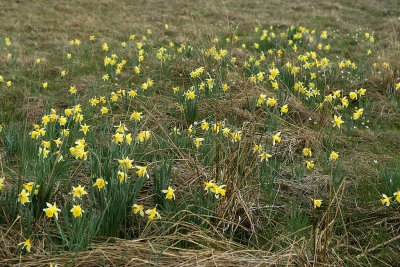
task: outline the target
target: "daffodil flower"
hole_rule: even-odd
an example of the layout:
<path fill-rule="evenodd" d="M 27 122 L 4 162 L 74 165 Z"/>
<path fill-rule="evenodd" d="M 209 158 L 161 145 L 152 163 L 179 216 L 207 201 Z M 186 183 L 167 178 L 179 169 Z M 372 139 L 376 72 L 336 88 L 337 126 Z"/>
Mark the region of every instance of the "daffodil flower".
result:
<path fill-rule="evenodd" d="M 43 210 L 48 218 L 53 218 L 54 216 L 57 220 L 58 218 L 58 212 L 61 212 L 61 210 L 57 208 L 56 203 L 53 204 L 47 203 L 46 204 L 48 208 L 43 209 Z"/>
<path fill-rule="evenodd" d="M 145 212 L 148 216 L 148 220 L 151 221 L 155 219 L 161 219 L 161 217 L 157 210 L 156 206 L 155 208 L 146 210 Z"/>
<path fill-rule="evenodd" d="M 26 249 L 27 252 L 30 252 L 31 250 L 31 240 L 30 238 L 26 240 L 25 241 L 18 244 L 20 246 L 22 246 L 22 249 Z"/>
<path fill-rule="evenodd" d="M 29 192 L 24 189 L 23 189 L 19 195 L 18 196 L 18 202 L 21 202 L 23 206 L 26 203 L 30 202 L 29 198 L 30 194 Z"/>
<path fill-rule="evenodd" d="M 79 185 L 76 187 L 72 186 L 72 190 L 71 194 L 73 195 L 73 198 L 81 198 L 83 196 L 88 194 L 87 191 L 86 191 L 84 186 Z"/>
<path fill-rule="evenodd" d="M 337 152 L 333 151 L 332 151 L 329 158 L 331 161 L 335 161 L 339 158 L 339 154 Z"/>
<path fill-rule="evenodd" d="M 340 116 L 334 115 L 334 118 L 332 122 L 333 122 L 333 127 L 335 127 L 335 126 L 339 128 L 340 129 L 342 124 L 345 122 L 342 120 L 342 116 Z"/>
<path fill-rule="evenodd" d="M 105 188 L 105 186 L 109 183 L 102 178 L 97 178 L 95 183 L 92 185 L 95 186 L 100 190 L 104 188 Z"/>
<path fill-rule="evenodd" d="M 132 162 L 133 164 L 133 160 L 129 159 L 129 157 L 124 157 L 126 158 L 120 159 L 118 161 L 120 169 L 121 168 L 132 169 L 133 167 Z"/>
<path fill-rule="evenodd" d="M 310 156 L 311 158 L 312 154 L 311 148 L 304 148 L 303 150 L 303 154 L 305 157 Z"/>
<path fill-rule="evenodd" d="M 399 190 L 393 194 L 396 198 L 396 200 L 399 204 L 400 202 L 400 190 Z M 0 184 L 0 188 L 1 190 L 1 186 Z"/>
<path fill-rule="evenodd" d="M 318 199 L 310 198 L 314 206 L 314 208 L 321 207 L 322 203 L 322 200 Z"/>
<path fill-rule="evenodd" d="M 3 189 L 4 185 L 5 178 L 3 177 L 1 178 L 0 179 L 0 191 Z"/>
<path fill-rule="evenodd" d="M 281 136 L 280 138 L 281 132 L 278 132 L 278 133 L 272 136 L 273 146 L 277 145 L 276 144 L 276 143 L 280 143 L 281 141 Z"/>
<path fill-rule="evenodd" d="M 143 177 L 145 176 L 149 177 L 149 174 L 147 172 L 147 166 L 135 166 L 136 170 L 137 169 L 136 173 L 139 177 Z"/>
<path fill-rule="evenodd" d="M 386 194 L 382 194 L 382 198 L 381 201 L 382 205 L 390 206 L 390 204 L 392 197 L 388 197 Z"/>
<path fill-rule="evenodd" d="M 261 162 L 266 161 L 266 163 L 269 159 L 270 157 L 271 159 L 272 155 L 266 152 L 264 152 L 259 155 L 260 159 Z"/>
<path fill-rule="evenodd" d="M 82 216 L 84 212 L 84 211 L 81 207 L 80 205 L 73 205 L 73 207 L 70 211 L 75 218 L 78 217 L 82 217 Z"/>
<path fill-rule="evenodd" d="M 203 141 L 204 141 L 204 138 L 195 138 L 194 141 L 195 146 L 197 149 L 201 146 Z"/>
<path fill-rule="evenodd" d="M 143 218 L 144 214 L 144 210 L 143 212 L 144 207 L 143 205 L 135 204 L 133 206 L 133 210 L 131 211 L 135 214 L 138 214 L 139 212 L 140 216 L 142 216 Z"/>
<path fill-rule="evenodd" d="M 174 192 L 175 190 L 170 186 L 169 185 L 167 190 L 161 190 L 161 192 L 166 194 L 166 197 L 165 198 L 169 200 L 174 199 L 175 199 L 175 195 Z"/>

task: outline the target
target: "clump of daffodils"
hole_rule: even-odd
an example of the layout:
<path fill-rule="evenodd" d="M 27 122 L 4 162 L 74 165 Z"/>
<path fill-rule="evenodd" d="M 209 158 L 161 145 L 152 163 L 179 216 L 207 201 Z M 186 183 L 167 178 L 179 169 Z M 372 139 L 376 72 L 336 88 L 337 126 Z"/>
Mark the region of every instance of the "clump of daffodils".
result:
<path fill-rule="evenodd" d="M 226 189 L 223 189 L 227 186 L 223 185 L 219 185 L 212 180 L 205 182 L 205 187 L 204 189 L 205 191 L 213 193 L 216 199 L 217 198 L 224 197 L 226 193 Z"/>
<path fill-rule="evenodd" d="M 121 219 L 128 225 L 147 223 L 162 224 L 161 217 L 185 207 L 179 192 L 183 188 L 206 195 L 213 205 L 221 205 L 216 199 L 238 197 L 233 193 L 227 195 L 227 186 L 220 181 L 210 180 L 199 186 L 192 183 L 173 185 L 169 176 L 157 188 L 155 181 L 158 162 L 169 160 L 174 169 L 177 162 L 188 159 L 188 166 L 198 172 L 197 162 L 211 173 L 230 173 L 231 163 L 240 158 L 240 171 L 251 177 L 266 178 L 270 169 L 282 173 L 278 163 L 286 156 L 285 145 L 291 141 L 284 127 L 304 129 L 317 127 L 321 133 L 347 134 L 347 129 L 363 125 L 368 120 L 367 89 L 353 86 L 359 81 L 357 70 L 364 66 L 356 59 L 333 55 L 335 33 L 326 31 L 319 32 L 305 27 L 290 27 L 285 30 L 257 27 L 247 36 L 239 36 L 232 32 L 210 38 L 203 47 L 179 42 L 170 35 L 170 26 L 166 23 L 161 30 L 166 42 L 157 40 L 157 30 L 145 29 L 142 34 L 132 33 L 117 41 L 91 35 L 83 39 L 71 38 L 61 56 L 60 67 L 55 76 L 57 83 L 46 76 L 35 81 L 35 88 L 47 94 L 61 83 L 68 107 L 61 109 L 48 107 L 29 130 L 24 150 L 32 147 L 33 153 L 24 153 L 29 167 L 36 168 L 20 183 L 12 183 L 0 173 L 0 193 L 13 189 L 20 216 L 30 216 L 27 210 L 37 207 L 38 200 L 46 196 L 38 210 L 49 222 L 47 226 L 57 228 L 64 241 L 62 219 L 72 218 L 72 228 L 88 223 L 92 213 L 106 212 L 107 219 L 99 223 Z M 326 163 L 318 160 L 321 152 L 309 139 L 305 143 L 286 167 L 295 169 L 296 176 L 315 176 L 324 172 L 323 163 L 337 168 L 342 154 L 336 151 L 328 151 Z M 99 90 L 86 90 L 75 75 L 92 53 L 97 60 L 93 81 Z M 366 43 L 362 51 L 371 59 L 375 53 L 373 34 L 365 33 L 357 43 Z M 4 73 L 0 77 L 0 90 L 12 90 L 21 82 Z M 386 207 L 400 201 L 400 191 L 381 195 L 380 203 Z M 319 193 L 303 200 L 317 210 L 324 207 L 325 196 Z M 4 42 L 7 60 L 15 59 L 12 40 L 6 36 Z M 298 106 L 315 115 L 302 122 L 301 128 L 294 124 L 300 116 Z M 13 147 L 7 125 L 0 124 L 0 138 L 10 139 L 0 142 Z M 371 66 L 380 73 L 394 69 L 388 62 L 377 62 Z M 175 66 L 183 67 L 178 79 L 166 78 L 162 75 L 171 72 Z M 50 61 L 36 57 L 30 63 L 39 70 Z M 31 249 L 31 238 L 25 238 L 18 245 L 28 253 Z M 142 187 L 156 187 L 156 200 L 149 194 Z M 396 81 L 389 86 L 394 93 L 400 91 L 400 82 Z M 127 216 L 125 207 L 132 207 L 132 214 Z M 331 80 L 340 80 L 340 88 L 333 84 Z M 244 97 L 247 102 L 240 104 L 237 99 Z M 92 49 L 91 54 L 81 49 Z M 277 194 L 276 201 L 282 201 Z M 30 217 L 25 221 L 36 220 Z"/>
<path fill-rule="evenodd" d="M 76 159 L 80 159 L 87 160 L 88 155 L 89 151 L 85 150 L 85 148 L 87 145 L 85 141 L 85 139 L 80 139 L 75 142 L 75 146 L 70 148 L 70 154 Z"/>

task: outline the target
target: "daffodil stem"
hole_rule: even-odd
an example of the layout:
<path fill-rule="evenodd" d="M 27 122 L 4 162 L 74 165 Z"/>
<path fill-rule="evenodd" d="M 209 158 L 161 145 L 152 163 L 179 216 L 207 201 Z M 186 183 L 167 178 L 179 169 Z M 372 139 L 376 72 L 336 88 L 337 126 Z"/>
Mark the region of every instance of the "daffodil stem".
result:
<path fill-rule="evenodd" d="M 326 213 L 325 228 L 325 235 L 324 254 L 323 252 L 324 258 L 324 262 L 326 262 L 326 259 L 328 251 L 328 241 L 330 234 L 331 230 L 330 221 L 330 216 L 333 198 L 332 196 L 333 192 L 333 176 L 334 162 L 333 159 L 330 163 L 330 174 L 328 188 L 329 186 L 329 196 L 328 205 Z M 328 228 L 329 226 L 329 230 Z"/>
<path fill-rule="evenodd" d="M 63 242 L 65 242 L 66 246 L 68 246 L 68 241 L 65 236 L 59 223 L 58 219 L 56 217 L 55 221 L 60 234 L 62 238 Z"/>

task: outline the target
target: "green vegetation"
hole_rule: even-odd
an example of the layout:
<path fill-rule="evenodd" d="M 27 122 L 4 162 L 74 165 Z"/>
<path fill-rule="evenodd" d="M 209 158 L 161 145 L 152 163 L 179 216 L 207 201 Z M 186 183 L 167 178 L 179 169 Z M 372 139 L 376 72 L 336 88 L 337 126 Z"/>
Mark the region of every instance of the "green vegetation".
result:
<path fill-rule="evenodd" d="M 341 1 L 333 2 L 294 1 L 278 2 L 206 1 L 138 2 L 101 0 L 95 3 L 76 1 L 64 3 L 40 1 L 0 3 L 0 155 L 0 265 L 46 266 L 171 265 L 218 265 L 222 266 L 295 265 L 393 266 L 399 263 L 400 189 L 400 134 L 399 13 L 396 1 Z"/>

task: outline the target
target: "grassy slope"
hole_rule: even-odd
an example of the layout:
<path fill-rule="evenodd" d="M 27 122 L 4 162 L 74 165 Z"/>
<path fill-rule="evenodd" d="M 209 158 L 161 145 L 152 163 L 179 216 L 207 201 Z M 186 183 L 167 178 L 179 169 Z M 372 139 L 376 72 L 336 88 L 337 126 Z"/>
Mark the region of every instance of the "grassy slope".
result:
<path fill-rule="evenodd" d="M 24 79 L 15 93 L 0 96 L 1 119 L 6 121 L 18 119 L 18 115 L 28 111 L 34 116 L 42 107 L 46 101 L 55 102 L 62 106 L 66 103 L 57 88 L 57 81 L 52 79 L 58 72 L 56 61 L 60 54 L 65 53 L 61 49 L 67 41 L 73 38 L 85 38 L 94 33 L 100 40 L 103 36 L 123 41 L 132 32 L 143 31 L 149 27 L 158 28 L 167 23 L 171 25 L 175 37 L 201 44 L 200 34 L 228 32 L 233 23 L 245 31 L 251 30 L 254 25 L 304 25 L 310 28 L 338 30 L 342 33 L 353 32 L 360 28 L 375 32 L 382 43 L 382 49 L 377 52 L 381 57 L 398 66 L 398 52 L 399 10 L 398 1 L 339 1 L 335 3 L 328 1 L 255 1 L 248 2 L 236 1 L 205 1 L 201 4 L 195 1 L 95 1 L 20 1 L 10 3 L 0 1 L 0 22 L 2 34 L 12 37 L 18 50 L 20 63 L 30 62 L 40 56 L 49 61 L 49 68 L 45 69 L 42 78 L 54 85 L 52 91 L 46 94 L 28 93 L 27 89 L 42 81 L 32 81 L 25 75 L 24 68 L 15 72 L 0 63 L 1 74 L 8 77 L 15 75 L 15 80 Z M 373 159 L 377 159 L 379 163 L 394 166 L 400 159 L 399 129 L 400 121 L 398 114 L 382 93 L 386 81 L 378 75 L 368 81 L 377 101 L 372 105 L 373 130 L 350 137 L 340 137 L 334 140 L 343 145 L 347 151 L 343 167 L 350 184 L 348 194 L 363 201 L 362 207 L 353 207 L 358 210 L 358 218 L 346 217 L 349 227 L 355 229 L 347 229 L 345 234 L 358 235 L 356 239 L 346 236 L 350 241 L 359 240 L 363 245 L 350 242 L 349 247 L 355 250 L 373 248 L 395 236 L 385 234 L 398 225 L 398 212 L 393 211 L 394 224 L 387 224 L 384 212 L 378 211 L 371 212 L 371 208 L 376 207 L 375 201 L 383 186 L 378 177 L 377 167 L 373 165 Z M 392 244 L 386 257 L 385 250 L 374 249 L 372 253 L 378 253 L 376 257 L 387 263 L 393 263 L 392 253 L 400 247 Z M 90 69 L 86 69 L 75 83 L 85 85 L 91 82 Z M 337 49 L 339 54 L 346 55 L 348 50 L 353 50 L 351 44 L 344 41 Z M 368 220 L 374 220 L 374 226 L 370 227 Z M 357 167 L 353 166 L 352 161 L 358 161 Z M 348 201 L 352 205 L 358 202 Z M 14 105 L 17 100 L 21 105 Z M 85 93 L 90 94 L 89 87 Z"/>
<path fill-rule="evenodd" d="M 59 49 L 71 38 L 84 38 L 91 34 L 119 40 L 126 40 L 127 35 L 138 30 L 150 27 L 160 27 L 166 23 L 173 25 L 172 31 L 178 39 L 186 40 L 190 39 L 197 43 L 199 33 L 214 34 L 225 32 L 237 26 L 244 31 L 252 29 L 254 25 L 304 25 L 308 27 L 326 28 L 338 30 L 345 33 L 350 33 L 361 28 L 377 33 L 378 37 L 384 39 L 385 49 L 380 56 L 397 61 L 392 56 L 398 47 L 394 47 L 396 41 L 399 22 L 398 17 L 398 5 L 396 1 L 337 1 L 333 3 L 329 1 L 216 1 L 205 1 L 199 4 L 195 1 L 126 1 L 101 1 L 14 1 L 10 4 L 6 1 L 0 1 L 0 20 L 3 34 L 13 36 L 17 41 L 17 56 L 20 63 L 31 62 L 39 57 L 45 58 L 51 62 L 57 61 L 63 51 Z M 59 69 L 45 69 L 44 78 L 51 79 Z M 342 54 L 346 55 L 346 50 L 351 50 L 352 46 L 344 42 L 340 48 Z M 8 77 L 16 79 L 19 73 L 10 70 Z M 20 95 L 9 95 L 9 99 L 22 100 Z M 0 65 L 4 76 L 8 71 L 7 65 Z M 50 95 L 57 95 L 59 92 L 51 92 Z M 27 80 L 26 87 L 32 86 Z M 22 104 L 22 109 L 28 109 Z M 2 106 L 9 106 L 6 102 Z"/>

